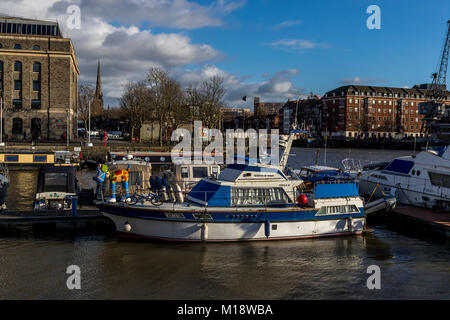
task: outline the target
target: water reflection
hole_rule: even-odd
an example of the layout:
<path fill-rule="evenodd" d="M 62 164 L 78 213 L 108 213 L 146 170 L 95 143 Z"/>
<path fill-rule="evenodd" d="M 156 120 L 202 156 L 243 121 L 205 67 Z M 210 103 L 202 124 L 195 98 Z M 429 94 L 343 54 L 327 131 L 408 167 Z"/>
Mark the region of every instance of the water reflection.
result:
<path fill-rule="evenodd" d="M 367 236 L 345 237 L 283 241 L 213 244 L 190 244 L 124 241 L 112 236 L 85 235 L 73 238 L 67 237 L 0 236 L 0 299 L 47 298 L 70 299 L 368 299 L 389 298 L 393 299 L 416 298 L 449 299 L 450 273 L 450 245 L 409 237 L 377 226 L 374 233 Z M 7 203 L 8 207 L 30 207 L 34 196 L 37 171 L 11 171 L 12 183 Z M 67 276 L 65 270 L 71 263 L 80 266 L 82 274 L 82 290 L 69 291 L 66 287 Z M 382 274 L 382 290 L 376 291 L 366 289 L 367 267 L 374 264 L 380 266 Z M 313 163 L 315 156 L 315 149 L 293 149 L 297 156 L 288 164 L 298 166 Z M 363 151 L 358 158 L 365 156 L 377 161 L 387 160 L 404 152 Z M 331 165 L 338 166 L 345 153 L 328 150 L 327 156 Z M 94 185 L 91 171 L 80 171 L 80 182 L 87 186 Z"/>

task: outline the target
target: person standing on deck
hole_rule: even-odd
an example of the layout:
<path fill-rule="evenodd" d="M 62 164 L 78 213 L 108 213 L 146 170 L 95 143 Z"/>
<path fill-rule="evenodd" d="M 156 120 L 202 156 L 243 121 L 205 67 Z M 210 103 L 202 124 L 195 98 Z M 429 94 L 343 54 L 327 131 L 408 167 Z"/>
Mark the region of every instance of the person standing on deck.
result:
<path fill-rule="evenodd" d="M 97 166 L 97 173 L 95 178 L 94 176 L 94 180 L 97 182 L 96 195 L 96 199 L 100 201 L 104 201 L 103 194 L 103 190 L 105 186 L 104 182 L 109 175 L 108 169 L 106 165 L 103 165 L 99 162 Z"/>

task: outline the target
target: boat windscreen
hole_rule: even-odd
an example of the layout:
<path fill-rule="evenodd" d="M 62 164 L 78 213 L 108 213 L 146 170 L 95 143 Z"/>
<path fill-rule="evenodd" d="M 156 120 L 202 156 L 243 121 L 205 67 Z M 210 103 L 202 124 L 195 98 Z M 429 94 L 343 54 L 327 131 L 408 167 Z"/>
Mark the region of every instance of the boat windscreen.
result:
<path fill-rule="evenodd" d="M 66 192 L 68 191 L 67 180 L 67 173 L 57 172 L 54 172 L 50 173 L 46 173 L 45 176 L 44 188 L 44 192 Z"/>

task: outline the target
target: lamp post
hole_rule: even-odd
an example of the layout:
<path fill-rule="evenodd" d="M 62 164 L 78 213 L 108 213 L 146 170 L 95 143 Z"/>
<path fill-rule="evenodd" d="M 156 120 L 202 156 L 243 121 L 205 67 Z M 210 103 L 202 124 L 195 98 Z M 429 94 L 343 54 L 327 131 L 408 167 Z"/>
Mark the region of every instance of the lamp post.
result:
<path fill-rule="evenodd" d="M 88 147 L 92 147 L 94 145 L 90 142 L 91 126 L 91 103 L 89 100 L 88 107 L 88 141 L 87 145 Z"/>

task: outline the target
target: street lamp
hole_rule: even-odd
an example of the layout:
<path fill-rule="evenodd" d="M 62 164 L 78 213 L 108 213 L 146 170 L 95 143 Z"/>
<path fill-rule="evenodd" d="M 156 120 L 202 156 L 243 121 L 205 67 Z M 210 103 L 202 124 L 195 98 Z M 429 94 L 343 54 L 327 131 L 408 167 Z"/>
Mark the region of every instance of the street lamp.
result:
<path fill-rule="evenodd" d="M 89 126 L 88 131 L 88 141 L 87 145 L 88 147 L 92 147 L 94 145 L 90 142 L 91 126 L 91 103 L 89 100 L 88 107 L 88 128 Z"/>

